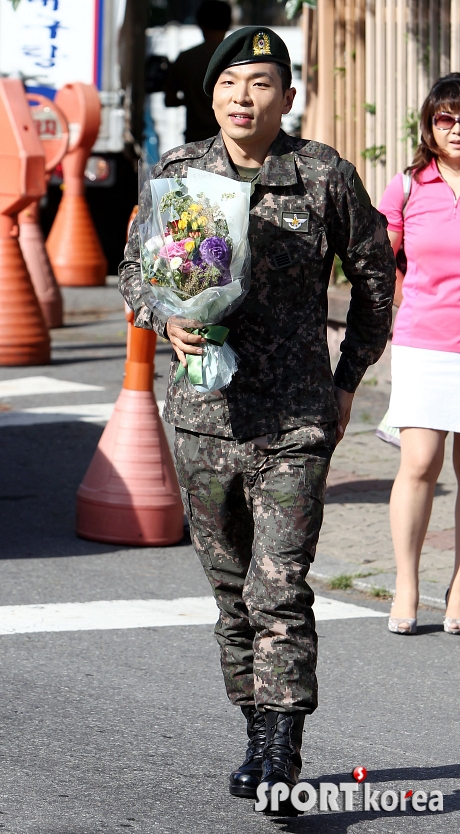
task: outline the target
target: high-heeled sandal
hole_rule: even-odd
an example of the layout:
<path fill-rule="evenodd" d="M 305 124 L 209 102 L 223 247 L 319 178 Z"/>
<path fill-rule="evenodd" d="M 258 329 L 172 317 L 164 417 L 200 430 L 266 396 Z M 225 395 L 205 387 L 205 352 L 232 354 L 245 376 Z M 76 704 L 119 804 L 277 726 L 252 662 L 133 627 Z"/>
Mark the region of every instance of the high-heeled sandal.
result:
<path fill-rule="evenodd" d="M 404 635 L 412 635 L 416 633 L 417 627 L 417 618 L 408 618 L 410 617 L 399 618 L 391 617 L 391 608 L 390 611 L 390 616 L 388 622 L 388 630 L 393 633 Z M 407 624 L 408 628 L 401 628 L 402 624 Z M 392 607 L 394 602 L 394 598 L 392 601 Z"/>
<path fill-rule="evenodd" d="M 417 618 L 395 618 L 389 617 L 388 624 L 388 630 L 393 633 L 404 635 L 412 635 L 416 633 L 417 627 Z M 407 624 L 407 628 L 400 627 L 404 624 Z"/>
<path fill-rule="evenodd" d="M 445 617 L 443 622 L 444 632 L 456 635 L 460 634 L 460 620 L 455 618 Z M 448 599 L 450 591 L 450 587 L 446 590 L 445 599 L 446 609 L 448 604 Z"/>

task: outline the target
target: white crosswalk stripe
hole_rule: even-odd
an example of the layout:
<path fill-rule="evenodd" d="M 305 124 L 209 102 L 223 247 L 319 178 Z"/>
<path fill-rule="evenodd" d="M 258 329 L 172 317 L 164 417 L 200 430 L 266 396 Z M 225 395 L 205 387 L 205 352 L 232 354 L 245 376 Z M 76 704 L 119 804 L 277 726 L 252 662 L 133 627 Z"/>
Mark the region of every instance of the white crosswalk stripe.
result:
<path fill-rule="evenodd" d="M 0 428 L 11 427 L 60 422 L 67 422 L 106 423 L 111 418 L 115 403 L 94 403 L 92 404 L 61 405 L 31 408 L 8 412 L 0 413 Z M 164 401 L 157 401 L 158 408 L 161 416 L 163 411 Z"/>
<path fill-rule="evenodd" d="M 32 376 L 0 381 L 0 398 L 8 398 L 18 396 L 24 396 L 91 391 L 98 391 L 105 390 L 100 386 L 92 385 L 57 379 L 45 376 Z"/>
<path fill-rule="evenodd" d="M 213 596 L 205 597 L 190 597 L 168 600 L 163 599 L 137 600 L 118 600 L 7 606 L 0 606 L 0 635 L 8 635 L 26 633 L 124 629 L 215 624 L 217 617 L 217 609 Z M 356 618 L 385 617 L 387 614 L 368 608 L 316 595 L 314 608 L 316 620 L 321 621 Z"/>
<path fill-rule="evenodd" d="M 80 422 L 100 424 L 107 423 L 113 412 L 115 403 L 64 404 L 58 404 L 0 411 L 0 428 L 23 426 L 61 422 Z M 50 394 L 63 394 L 88 391 L 103 391 L 104 387 L 85 384 L 43 376 L 33 376 L 0 381 L 0 399 L 21 396 L 32 396 Z M 163 410 L 164 402 L 159 400 L 158 407 L 161 415 Z"/>
<path fill-rule="evenodd" d="M 60 405 L 31 408 L 8 412 L 0 413 L 0 428 L 32 425 L 39 424 L 73 421 L 95 423 L 104 423 L 109 420 L 114 408 L 114 403 L 97 403 L 93 404 Z"/>

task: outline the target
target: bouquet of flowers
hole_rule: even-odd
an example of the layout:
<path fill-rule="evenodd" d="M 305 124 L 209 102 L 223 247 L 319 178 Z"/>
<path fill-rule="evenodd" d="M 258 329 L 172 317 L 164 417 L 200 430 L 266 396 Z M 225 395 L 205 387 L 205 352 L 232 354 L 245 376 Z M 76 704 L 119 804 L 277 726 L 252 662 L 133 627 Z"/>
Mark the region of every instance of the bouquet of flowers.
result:
<path fill-rule="evenodd" d="M 229 330 L 217 324 L 241 303 L 248 291 L 250 278 L 250 253 L 247 235 L 249 216 L 250 184 L 189 167 L 185 178 L 150 179 L 149 166 L 140 166 L 139 228 L 144 302 L 166 318 L 173 316 L 182 318 L 179 325 L 206 338 L 202 356 L 187 354 L 187 371 L 180 365 L 176 377 L 176 382 L 186 374 L 197 390 L 204 392 L 220 389 L 229 383 L 237 367 L 237 356 L 226 341 Z"/>

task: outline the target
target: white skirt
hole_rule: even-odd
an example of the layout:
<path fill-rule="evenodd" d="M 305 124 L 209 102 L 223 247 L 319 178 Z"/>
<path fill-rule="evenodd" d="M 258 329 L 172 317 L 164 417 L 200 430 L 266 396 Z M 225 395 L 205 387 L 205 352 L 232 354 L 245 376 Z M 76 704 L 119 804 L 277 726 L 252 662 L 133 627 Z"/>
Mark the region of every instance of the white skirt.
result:
<path fill-rule="evenodd" d="M 449 352 L 402 346 L 392 345 L 392 386 L 388 418 L 388 425 L 395 427 L 417 427 L 456 432 L 460 433 L 460 353 Z"/>

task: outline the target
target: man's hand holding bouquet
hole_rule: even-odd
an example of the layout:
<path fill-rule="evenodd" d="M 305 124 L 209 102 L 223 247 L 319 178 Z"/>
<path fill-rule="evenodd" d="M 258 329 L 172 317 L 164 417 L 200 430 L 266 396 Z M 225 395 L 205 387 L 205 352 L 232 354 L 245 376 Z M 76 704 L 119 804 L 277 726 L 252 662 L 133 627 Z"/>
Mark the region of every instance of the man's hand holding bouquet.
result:
<path fill-rule="evenodd" d="M 228 385 L 237 368 L 237 356 L 226 341 L 229 331 L 218 323 L 240 304 L 248 291 L 250 278 L 250 252 L 247 237 L 249 213 L 250 185 L 189 167 L 186 179 L 150 179 L 150 169 L 142 165 L 140 178 L 139 227 L 141 246 L 141 266 L 144 283 L 143 294 L 146 305 L 161 312 L 173 326 L 191 333 L 190 342 L 202 346 L 202 354 L 185 354 L 187 368 L 180 366 L 176 376 L 176 383 L 186 374 L 197 390 L 204 392 L 216 390 Z"/>

